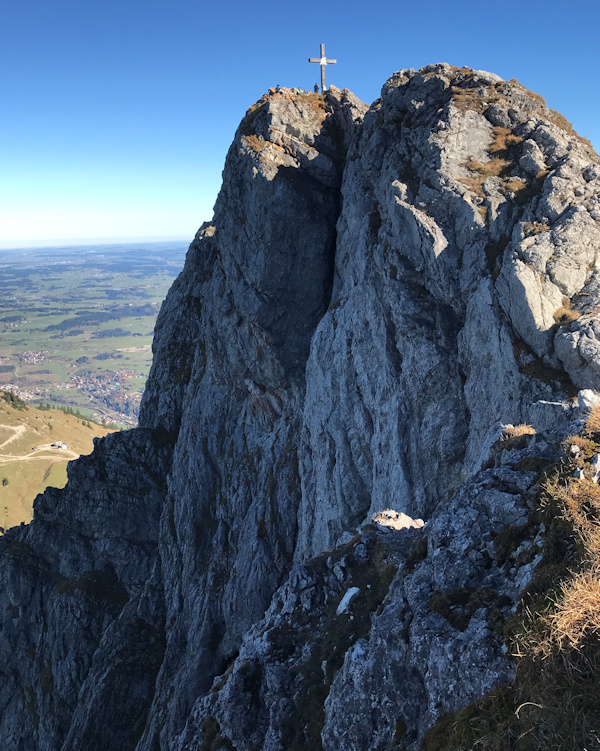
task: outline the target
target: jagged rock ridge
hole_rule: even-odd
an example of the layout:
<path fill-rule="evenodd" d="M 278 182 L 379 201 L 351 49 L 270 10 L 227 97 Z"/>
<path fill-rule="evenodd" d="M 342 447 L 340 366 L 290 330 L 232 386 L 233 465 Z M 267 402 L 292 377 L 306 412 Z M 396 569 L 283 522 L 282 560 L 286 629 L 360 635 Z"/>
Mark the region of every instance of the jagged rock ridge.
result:
<path fill-rule="evenodd" d="M 200 229 L 157 321 L 154 362 L 136 431 L 109 437 L 72 468 L 67 489 L 38 496 L 33 524 L 10 531 L 0 542 L 1 620 L 0 738 L 7 749 L 191 749 L 217 747 L 243 749 L 416 749 L 423 733 L 444 712 L 457 710 L 514 674 L 493 620 L 509 615 L 539 560 L 542 531 L 529 529 L 518 550 L 499 555 L 496 541 L 506 528 L 525 527 L 537 476 L 515 466 L 523 456 L 555 457 L 558 442 L 581 412 L 570 398 L 580 389 L 597 389 L 600 354 L 598 314 L 600 175 L 597 155 L 539 97 L 491 74 L 440 64 L 393 74 L 369 110 L 347 91 L 332 90 L 324 96 L 275 94 L 249 108 L 230 149 L 213 221 Z M 371 515 L 388 508 L 428 521 L 425 529 L 379 530 L 368 524 Z M 529 423 L 538 431 L 517 449 L 493 458 L 492 447 L 508 424 Z M 353 586 L 359 591 L 346 609 L 338 613 L 341 598 Z"/>

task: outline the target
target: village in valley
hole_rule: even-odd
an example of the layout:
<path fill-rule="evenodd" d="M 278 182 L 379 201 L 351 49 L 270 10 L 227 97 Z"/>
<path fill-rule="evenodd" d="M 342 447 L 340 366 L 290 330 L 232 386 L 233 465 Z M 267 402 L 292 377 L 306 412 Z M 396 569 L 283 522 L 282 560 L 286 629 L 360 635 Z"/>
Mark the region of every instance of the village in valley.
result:
<path fill-rule="evenodd" d="M 152 358 L 151 347 L 154 324 L 162 301 L 183 263 L 186 246 L 180 242 L 143 246 L 124 245 L 34 249 L 18 252 L 0 250 L 0 278 L 5 294 L 0 304 L 0 391 L 13 393 L 28 404 L 48 404 L 75 408 L 94 420 L 126 428 L 136 426 L 140 402 Z"/>
<path fill-rule="evenodd" d="M 138 377 L 135 371 L 123 368 L 119 370 L 110 370 L 87 378 L 75 375 L 68 381 L 58 384 L 58 390 L 78 392 L 71 400 L 68 396 L 58 400 L 50 388 L 23 389 L 12 383 L 0 383 L 0 391 L 11 392 L 26 402 L 33 403 L 45 403 L 50 401 L 57 405 L 80 403 L 80 397 L 87 398 L 91 404 L 103 406 L 94 410 L 91 416 L 97 420 L 108 421 L 132 428 L 137 424 L 137 416 L 142 394 L 137 391 L 131 394 L 127 388 L 127 380 Z"/>

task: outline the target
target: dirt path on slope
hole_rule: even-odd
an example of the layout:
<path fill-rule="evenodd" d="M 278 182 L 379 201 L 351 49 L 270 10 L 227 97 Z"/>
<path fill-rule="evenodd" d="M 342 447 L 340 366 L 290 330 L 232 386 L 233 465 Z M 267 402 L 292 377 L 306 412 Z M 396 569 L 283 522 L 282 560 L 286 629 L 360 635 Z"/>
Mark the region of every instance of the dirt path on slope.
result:
<path fill-rule="evenodd" d="M 3 428 L 14 431 L 14 434 L 6 440 L 0 445 L 0 449 L 4 448 L 8 444 L 13 442 L 19 438 L 27 431 L 27 427 L 22 425 L 16 426 L 9 425 L 5 424 L 0 424 L 0 428 Z"/>

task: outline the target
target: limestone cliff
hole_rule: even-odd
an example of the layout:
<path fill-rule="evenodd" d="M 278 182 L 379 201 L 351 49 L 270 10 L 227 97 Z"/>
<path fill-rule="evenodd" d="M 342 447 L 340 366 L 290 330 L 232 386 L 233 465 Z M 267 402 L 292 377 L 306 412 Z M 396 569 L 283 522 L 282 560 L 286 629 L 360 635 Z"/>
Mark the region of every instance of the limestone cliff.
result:
<path fill-rule="evenodd" d="M 456 710 L 513 677 L 514 669 L 495 623 L 510 616 L 539 561 L 544 529 L 528 520 L 537 477 L 524 458 L 556 458 L 560 441 L 581 417 L 599 385 L 600 169 L 597 156 L 560 116 L 515 81 L 443 64 L 393 74 L 369 110 L 350 93 L 333 89 L 325 95 L 274 93 L 248 109 L 229 152 L 213 221 L 200 229 L 157 321 L 153 363 L 137 430 L 99 441 L 93 454 L 71 466 L 68 486 L 36 498 L 34 521 L 0 539 L 0 746 L 10 749 L 138 749 L 418 749 L 421 736 L 444 712 Z M 426 520 L 425 528 L 383 529 L 368 522 L 385 508 Z M 534 426 L 509 451 L 497 451 L 506 424 Z M 515 549 L 497 544 L 507 529 L 526 529 Z"/>

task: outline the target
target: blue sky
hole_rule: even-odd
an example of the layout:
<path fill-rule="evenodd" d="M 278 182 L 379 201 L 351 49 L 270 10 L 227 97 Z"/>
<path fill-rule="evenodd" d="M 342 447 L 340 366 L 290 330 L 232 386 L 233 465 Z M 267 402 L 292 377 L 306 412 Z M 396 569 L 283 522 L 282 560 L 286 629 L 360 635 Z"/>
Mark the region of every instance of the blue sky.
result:
<path fill-rule="evenodd" d="M 338 63 L 327 68 L 327 82 L 350 89 L 368 103 L 378 97 L 381 86 L 392 71 L 441 61 L 492 71 L 506 78 L 514 78 L 541 95 L 600 150 L 600 54 L 599 49 L 600 3 L 529 0 L 488 3 L 465 0 L 395 3 L 379 1 L 244 3 L 233 0 L 211 4 L 197 0 L 0 0 L 0 246 L 40 245 L 55 241 L 115 238 L 191 238 L 199 225 L 211 217 L 227 149 L 243 112 L 273 84 L 311 88 L 318 79 L 318 68 L 306 59 L 318 55 L 320 42 Z"/>

